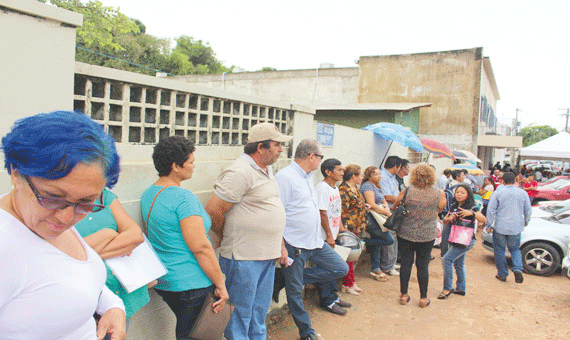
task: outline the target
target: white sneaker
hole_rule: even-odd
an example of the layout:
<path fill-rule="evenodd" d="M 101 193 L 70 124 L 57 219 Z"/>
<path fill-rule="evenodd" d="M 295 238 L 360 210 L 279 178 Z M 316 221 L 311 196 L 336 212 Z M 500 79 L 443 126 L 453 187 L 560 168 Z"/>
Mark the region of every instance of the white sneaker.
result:
<path fill-rule="evenodd" d="M 392 269 L 392 270 L 385 272 L 387 274 L 391 276 L 399 276 L 400 274 L 396 269 Z"/>
<path fill-rule="evenodd" d="M 345 293 L 347 293 L 351 295 L 356 295 L 356 296 L 360 295 L 359 292 L 358 292 L 352 287 L 344 286 L 343 284 L 341 291 Z"/>
<path fill-rule="evenodd" d="M 394 269 L 399 270 L 401 267 L 401 265 L 399 264 L 395 264 L 394 267 Z"/>
<path fill-rule="evenodd" d="M 354 283 L 352 288 L 358 292 L 360 292 L 358 293 L 362 292 L 362 290 L 359 286 L 358 287 L 356 283 Z"/>

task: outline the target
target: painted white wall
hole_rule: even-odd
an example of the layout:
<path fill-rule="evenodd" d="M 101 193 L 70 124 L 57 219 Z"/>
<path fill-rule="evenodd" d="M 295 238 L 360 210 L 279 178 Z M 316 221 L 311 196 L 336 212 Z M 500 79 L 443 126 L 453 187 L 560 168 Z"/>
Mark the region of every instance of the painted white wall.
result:
<path fill-rule="evenodd" d="M 73 106 L 74 65 L 76 28 L 82 24 L 82 15 L 30 0 L 20 1 L 0 0 L 0 6 L 4 7 L 0 12 L 0 65 L 0 115 L 4 121 L 11 124 L 0 124 L 0 135 L 3 136 L 8 132 L 12 122 L 19 118 L 37 113 L 58 110 L 71 110 Z"/>

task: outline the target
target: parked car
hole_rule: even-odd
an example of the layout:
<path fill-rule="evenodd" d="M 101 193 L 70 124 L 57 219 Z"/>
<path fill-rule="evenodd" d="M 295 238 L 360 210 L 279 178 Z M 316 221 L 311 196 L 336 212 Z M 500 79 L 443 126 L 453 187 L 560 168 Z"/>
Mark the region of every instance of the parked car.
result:
<path fill-rule="evenodd" d="M 540 186 L 537 189 L 537 194 L 534 200 L 536 202 L 547 200 L 557 200 L 557 201 L 570 199 L 570 181 L 569 177 L 564 179 L 560 179 L 552 183 Z"/>
<path fill-rule="evenodd" d="M 552 178 L 545 182 L 538 183 L 539 186 L 548 185 L 553 183 L 561 179 L 566 179 L 570 178 L 570 176 L 564 175 L 562 176 L 557 176 Z"/>
<path fill-rule="evenodd" d="M 568 255 L 568 244 L 570 241 L 570 211 L 566 211 L 549 217 L 541 218 L 533 217 L 521 234 L 521 249 L 524 271 L 531 274 L 542 276 L 550 276 L 560 268 L 562 263 L 562 259 Z M 487 226 L 483 230 L 482 235 L 483 247 L 493 253 L 492 228 Z"/>
<path fill-rule="evenodd" d="M 563 201 L 545 201 L 539 202 L 539 204 L 532 207 L 532 218 L 544 217 L 548 217 L 552 215 L 561 213 L 570 210 L 570 199 Z"/>
<path fill-rule="evenodd" d="M 569 280 L 570 278 L 570 253 L 566 256 L 565 256 L 562 262 L 562 275 L 566 276 Z"/>

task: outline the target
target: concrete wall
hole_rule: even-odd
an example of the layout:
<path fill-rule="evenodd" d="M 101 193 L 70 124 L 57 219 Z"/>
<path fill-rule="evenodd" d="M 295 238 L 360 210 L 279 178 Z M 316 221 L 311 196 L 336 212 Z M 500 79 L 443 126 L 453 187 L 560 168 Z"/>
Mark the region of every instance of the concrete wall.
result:
<path fill-rule="evenodd" d="M 52 111 L 56 109 L 72 109 L 75 39 L 75 28 L 82 25 L 82 15 L 30 0 L 22 1 L 0 0 L 0 72 L 2 79 L 0 83 L 0 116 L 6 121 L 12 122 L 19 118 L 35 113 Z M 10 128 L 11 124 L 0 124 L 0 136 L 5 135 Z"/>
<path fill-rule="evenodd" d="M 296 103 L 323 103 L 352 104 L 357 103 L 358 84 L 359 70 L 357 66 L 352 68 L 312 69 L 306 70 L 293 70 L 262 72 L 247 72 L 212 75 L 198 75 L 178 76 L 169 78 L 236 93 Z"/>
<path fill-rule="evenodd" d="M 481 69 L 482 47 L 464 50 L 400 55 L 361 57 L 359 63 L 361 72 L 358 103 L 393 102 L 427 102 L 432 103 L 431 107 L 423 109 L 419 118 L 419 134 L 423 137 L 436 139 L 452 147 L 471 150 L 474 144 L 474 137 L 477 133 L 477 124 Z"/>

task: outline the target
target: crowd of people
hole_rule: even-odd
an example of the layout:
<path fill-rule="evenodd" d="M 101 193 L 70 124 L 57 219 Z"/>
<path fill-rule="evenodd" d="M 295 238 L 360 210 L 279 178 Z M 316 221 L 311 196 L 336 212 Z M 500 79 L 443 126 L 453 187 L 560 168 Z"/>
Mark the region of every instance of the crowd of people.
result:
<path fill-rule="evenodd" d="M 196 158 L 194 145 L 182 136 L 163 137 L 153 149 L 152 159 L 159 178 L 142 193 L 140 204 L 150 243 L 167 270 L 167 274 L 159 278 L 154 288 L 176 316 L 176 339 L 187 339 L 207 296 L 213 294 L 217 298 L 211 307 L 216 314 L 230 302 L 236 306 L 225 331 L 226 339 L 266 339 L 265 319 L 273 296 L 277 261 L 281 269 L 289 308 L 302 340 L 318 338 L 303 303 L 303 286 L 313 283 L 318 292 L 320 306 L 331 313 L 345 315 L 352 304 L 339 298 L 338 289 L 353 295 L 361 294 L 354 272 L 355 261 L 346 261 L 334 250 L 339 233 L 350 232 L 363 239 L 371 259 L 370 277 L 381 282 L 399 276 L 400 284 L 399 304 L 406 305 L 411 301 L 408 288 L 412 267 L 415 262 L 420 293 L 418 307 L 429 307 L 428 289 L 431 252 L 438 234 L 438 223 L 443 223 L 441 251 L 444 271 L 443 289 L 438 298 L 466 294 L 465 255 L 474 245 L 475 237 L 465 246 L 447 241 L 457 220 L 477 225 L 493 223 L 498 279 L 505 282 L 508 272 L 504 252 L 506 246 L 511 251 L 516 282 L 522 282 L 522 265 L 516 255 L 517 235 L 520 247 L 520 224 L 528 223 L 530 216 L 530 200 L 520 201 L 521 192 L 529 197 L 536 186 L 530 176 L 522 184 L 528 194 L 515 187 L 515 175 L 509 172 L 488 177 L 480 187 L 461 171 L 447 171 L 437 180 L 434 167 L 426 164 L 410 165 L 408 160 L 389 155 L 381 168 L 351 164 L 345 166 L 337 159 L 325 157 L 319 143 L 311 139 L 302 140 L 295 148 L 294 161 L 274 175 L 273 166 L 292 137 L 283 134 L 271 123 L 259 123 L 250 129 L 243 154 L 219 174 L 213 186 L 214 192 L 204 208 L 192 191 L 181 187 L 181 183 L 192 178 Z M 53 112 L 20 119 L 1 141 L 13 188 L 0 199 L 0 252 L 6 259 L 0 279 L 0 339 L 125 339 L 129 318 L 150 301 L 147 286 L 128 293 L 102 260 L 130 254 L 144 239 L 141 228 L 126 212 L 111 188 L 119 181 L 119 157 L 112 138 L 96 123 L 83 114 L 71 112 Z M 372 211 L 387 217 L 401 204 L 408 210 L 398 231 L 383 231 L 374 235 L 367 232 Z M 480 212 L 474 200 L 474 190 L 482 195 L 485 207 Z M 314 186 L 313 171 L 322 172 L 324 180 Z M 453 289 L 453 266 L 456 273 L 456 285 Z"/>

